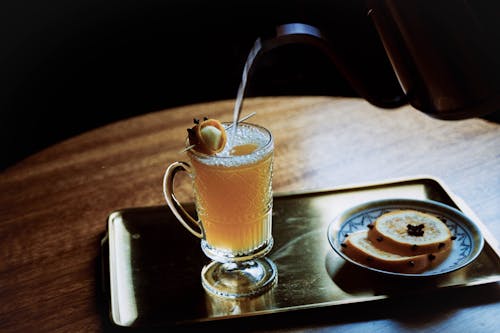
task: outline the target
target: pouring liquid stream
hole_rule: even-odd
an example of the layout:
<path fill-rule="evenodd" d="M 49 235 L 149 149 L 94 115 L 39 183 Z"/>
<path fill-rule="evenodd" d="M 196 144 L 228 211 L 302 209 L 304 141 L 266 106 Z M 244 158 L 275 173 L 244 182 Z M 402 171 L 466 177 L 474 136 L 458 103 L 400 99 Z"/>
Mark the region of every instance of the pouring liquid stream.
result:
<path fill-rule="evenodd" d="M 233 111 L 233 119 L 231 124 L 226 128 L 232 132 L 228 135 L 227 146 L 229 147 L 229 151 L 233 150 L 236 137 L 238 123 L 247 119 L 256 114 L 253 112 L 245 117 L 240 119 L 243 102 L 245 95 L 246 88 L 248 75 L 253 65 L 255 59 L 261 50 L 262 46 L 260 38 L 258 38 L 255 42 L 247 57 L 244 67 L 239 87 L 237 93 L 235 104 Z M 186 147 L 179 151 L 179 153 L 183 153 L 195 147 L 194 144 Z"/>
<path fill-rule="evenodd" d="M 237 95 L 233 112 L 233 121 L 230 139 L 227 143 L 232 146 L 235 141 L 238 123 L 240 120 L 241 111 L 243 104 L 243 100 L 245 96 L 246 87 L 247 83 L 248 75 L 252 67 L 256 57 L 262 49 L 261 41 L 259 37 L 255 42 L 250 52 L 247 57 L 244 67 L 240 84 L 237 93 Z"/>

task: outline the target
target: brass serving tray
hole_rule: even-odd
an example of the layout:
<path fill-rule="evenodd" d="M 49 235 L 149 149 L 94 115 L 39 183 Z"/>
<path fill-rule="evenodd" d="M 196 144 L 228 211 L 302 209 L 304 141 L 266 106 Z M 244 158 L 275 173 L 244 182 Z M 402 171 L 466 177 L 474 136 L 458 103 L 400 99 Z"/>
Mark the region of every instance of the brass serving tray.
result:
<path fill-rule="evenodd" d="M 362 269 L 342 259 L 331 247 L 327 238 L 327 228 L 333 219 L 347 209 L 372 200 L 402 198 L 423 200 L 428 199 L 444 203 L 460 210 L 475 222 L 484 236 L 484 247 L 476 260 L 466 267 L 442 276 L 411 281 L 412 294 L 453 287 L 466 287 L 500 281 L 500 256 L 497 243 L 465 203 L 451 193 L 441 181 L 433 178 L 415 178 L 320 191 L 282 194 L 275 194 L 273 216 L 273 233 L 275 244 L 269 256 L 278 266 L 278 283 L 271 291 L 259 297 L 227 300 L 206 294 L 201 286 L 200 271 L 208 261 L 201 251 L 200 242 L 180 225 L 166 206 L 121 209 L 110 214 L 107 223 L 107 233 L 102 242 L 103 284 L 112 324 L 125 327 L 158 327 L 254 316 L 357 303 L 362 303 L 403 296 L 408 292 L 408 280 L 389 277 Z"/>

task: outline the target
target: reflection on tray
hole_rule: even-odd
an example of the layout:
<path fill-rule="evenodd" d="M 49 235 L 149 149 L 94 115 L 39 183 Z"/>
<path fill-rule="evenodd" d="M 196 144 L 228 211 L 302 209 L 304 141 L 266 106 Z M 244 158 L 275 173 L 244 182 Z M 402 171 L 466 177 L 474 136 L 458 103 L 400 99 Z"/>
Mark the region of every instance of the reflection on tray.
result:
<path fill-rule="evenodd" d="M 231 299 L 218 297 L 207 293 L 205 295 L 208 317 L 229 317 L 241 315 L 248 313 L 267 311 L 273 308 L 273 304 L 275 304 L 275 296 L 274 289 L 272 289 L 267 292 L 257 297 L 252 297 Z"/>

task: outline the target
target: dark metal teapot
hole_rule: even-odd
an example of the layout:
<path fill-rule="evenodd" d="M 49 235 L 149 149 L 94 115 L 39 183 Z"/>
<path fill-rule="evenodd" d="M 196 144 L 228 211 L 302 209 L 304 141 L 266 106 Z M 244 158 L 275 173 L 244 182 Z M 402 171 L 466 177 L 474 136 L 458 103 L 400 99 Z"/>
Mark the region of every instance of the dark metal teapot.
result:
<path fill-rule="evenodd" d="M 417 109 L 433 117 L 441 119 L 461 119 L 485 115 L 500 110 L 500 19 L 499 4 L 490 9 L 488 3 L 480 10 L 472 9 L 466 1 L 450 0 L 431 1 L 405 0 L 368 0 L 366 9 L 367 19 L 373 23 L 399 84 L 397 89 L 384 90 L 377 81 L 377 77 L 367 77 L 359 74 L 359 69 L 345 58 L 319 29 L 308 24 L 296 23 L 285 24 L 277 27 L 273 36 L 260 39 L 259 54 L 279 46 L 292 43 L 304 43 L 316 46 L 325 52 L 357 93 L 372 104 L 384 108 L 393 108 L 408 103 Z"/>

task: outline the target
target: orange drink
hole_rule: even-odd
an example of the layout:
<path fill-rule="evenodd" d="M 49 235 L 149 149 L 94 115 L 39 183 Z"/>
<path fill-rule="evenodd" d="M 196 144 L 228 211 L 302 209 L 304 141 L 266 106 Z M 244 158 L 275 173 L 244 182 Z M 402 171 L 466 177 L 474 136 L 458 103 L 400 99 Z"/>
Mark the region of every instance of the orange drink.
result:
<path fill-rule="evenodd" d="M 237 256 L 255 251 L 262 247 L 267 247 L 272 240 L 271 232 L 272 226 L 272 184 L 273 142 L 271 134 L 263 128 L 242 123 L 238 127 L 234 142 L 229 141 L 227 147 L 223 152 L 210 156 L 191 151 L 189 155 L 194 175 L 194 189 L 196 206 L 198 217 L 201 223 L 204 236 L 202 245 L 205 251 L 229 254 Z"/>
<path fill-rule="evenodd" d="M 250 296 L 265 292 L 276 284 L 278 271 L 273 261 L 265 256 L 273 248 L 272 225 L 272 208 L 273 204 L 272 183 L 274 142 L 271 133 L 266 129 L 257 125 L 240 122 L 231 135 L 226 135 L 226 130 L 232 123 L 221 124 L 213 119 L 207 119 L 202 123 L 195 119 L 196 126 L 188 130 L 187 151 L 189 162 L 177 161 L 170 164 L 165 172 L 163 182 L 163 192 L 168 205 L 179 222 L 190 232 L 201 240 L 201 249 L 212 261 L 201 269 L 201 282 L 206 291 L 217 296 L 233 298 Z M 174 178 L 178 172 L 187 172 L 192 180 L 197 216 L 191 215 L 176 198 L 174 191 Z"/>

